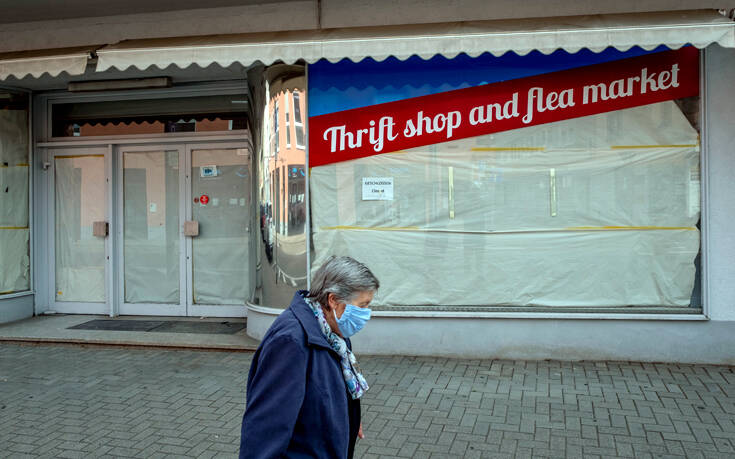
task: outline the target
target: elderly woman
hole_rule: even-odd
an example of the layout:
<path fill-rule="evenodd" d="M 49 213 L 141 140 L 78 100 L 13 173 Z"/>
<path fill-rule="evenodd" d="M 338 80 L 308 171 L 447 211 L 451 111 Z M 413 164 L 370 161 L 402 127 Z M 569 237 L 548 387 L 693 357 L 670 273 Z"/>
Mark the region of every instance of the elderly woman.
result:
<path fill-rule="evenodd" d="M 368 388 L 352 350 L 349 337 L 361 330 L 371 315 L 368 307 L 380 283 L 366 266 L 349 257 L 332 257 L 314 273 L 310 291 L 297 291 L 290 305 L 271 326 L 253 357 L 248 379 L 246 408 L 242 422 L 240 458 L 274 458 L 279 457 L 322 458 L 352 458 L 357 435 L 362 438 L 359 400 Z"/>

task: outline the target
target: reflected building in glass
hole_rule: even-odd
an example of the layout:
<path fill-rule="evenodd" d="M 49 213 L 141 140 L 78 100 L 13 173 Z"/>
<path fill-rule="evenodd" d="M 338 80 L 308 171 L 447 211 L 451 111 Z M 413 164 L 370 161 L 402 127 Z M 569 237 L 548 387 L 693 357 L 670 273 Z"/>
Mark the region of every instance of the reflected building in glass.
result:
<path fill-rule="evenodd" d="M 255 108 L 262 116 L 252 132 L 257 133 L 254 143 L 257 161 L 257 207 L 260 237 L 260 248 L 258 252 L 258 286 L 256 302 L 265 306 L 284 308 L 288 306 L 295 290 L 307 288 L 307 182 L 305 118 L 306 110 L 306 84 L 304 66 L 275 65 L 264 70 L 253 70 L 249 76 L 251 82 L 262 81 L 262 86 L 251 89 Z"/>

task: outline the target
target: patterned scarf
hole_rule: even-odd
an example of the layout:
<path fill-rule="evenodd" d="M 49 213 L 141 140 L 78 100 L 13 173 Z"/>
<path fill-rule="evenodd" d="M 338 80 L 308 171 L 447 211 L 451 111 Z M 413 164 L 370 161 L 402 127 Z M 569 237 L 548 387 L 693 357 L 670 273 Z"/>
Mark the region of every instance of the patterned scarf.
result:
<path fill-rule="evenodd" d="M 348 391 L 353 399 L 359 399 L 369 388 L 368 384 L 361 373 L 354 354 L 349 350 L 344 339 L 332 331 L 324 316 L 322 308 L 319 303 L 308 298 L 304 298 L 305 302 L 310 306 L 320 326 L 321 330 L 332 349 L 339 354 L 342 372 Z"/>

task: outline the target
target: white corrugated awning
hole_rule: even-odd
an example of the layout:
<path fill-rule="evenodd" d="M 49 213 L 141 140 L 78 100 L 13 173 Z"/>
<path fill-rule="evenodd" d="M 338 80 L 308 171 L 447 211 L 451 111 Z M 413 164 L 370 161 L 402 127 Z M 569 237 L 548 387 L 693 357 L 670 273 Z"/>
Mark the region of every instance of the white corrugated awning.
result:
<path fill-rule="evenodd" d="M 56 76 L 65 71 L 70 75 L 79 75 L 83 74 L 91 55 L 98 46 L 87 46 L 85 47 L 52 49 L 16 52 L 0 54 L 0 81 L 12 76 L 20 79 L 28 75 L 39 77 L 46 73 Z"/>
<path fill-rule="evenodd" d="M 609 47 L 625 50 L 636 45 L 649 50 L 662 44 L 675 49 L 688 44 L 701 48 L 716 42 L 725 47 L 735 47 L 735 22 L 711 10 L 687 11 L 518 20 L 451 23 L 249 34 L 124 41 L 98 50 L 98 72 L 113 68 L 123 70 L 133 67 L 143 70 L 153 66 L 163 69 L 171 65 L 185 68 L 193 64 L 203 67 L 216 63 L 225 67 L 237 62 L 246 66 L 256 62 L 268 64 L 278 61 L 292 63 L 301 60 L 311 63 L 323 58 L 334 62 L 345 58 L 357 61 L 370 57 L 379 61 L 391 56 L 401 59 L 416 55 L 426 59 L 438 54 L 451 58 L 462 52 L 474 56 L 487 52 L 498 56 L 510 50 L 523 55 L 535 49 L 547 54 L 560 48 L 574 53 L 585 47 L 597 52 Z"/>

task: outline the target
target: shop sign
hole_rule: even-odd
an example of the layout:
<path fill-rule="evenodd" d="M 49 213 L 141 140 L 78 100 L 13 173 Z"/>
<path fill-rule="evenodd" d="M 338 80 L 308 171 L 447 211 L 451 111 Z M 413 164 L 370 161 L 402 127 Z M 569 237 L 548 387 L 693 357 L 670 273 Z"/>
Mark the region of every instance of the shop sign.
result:
<path fill-rule="evenodd" d="M 309 118 L 310 166 L 317 166 L 374 155 L 580 117 L 697 95 L 699 91 L 699 51 L 692 46 L 680 49 L 516 79 L 320 115 Z"/>

